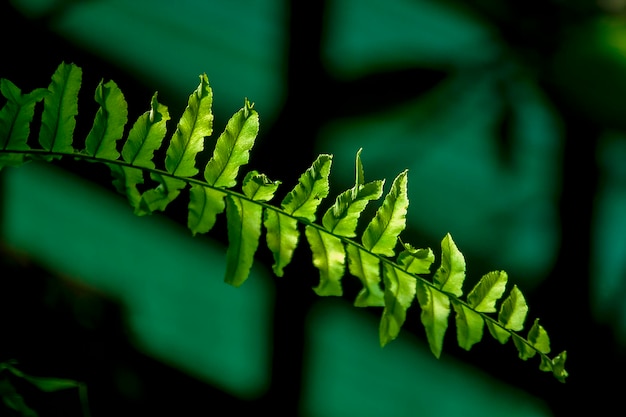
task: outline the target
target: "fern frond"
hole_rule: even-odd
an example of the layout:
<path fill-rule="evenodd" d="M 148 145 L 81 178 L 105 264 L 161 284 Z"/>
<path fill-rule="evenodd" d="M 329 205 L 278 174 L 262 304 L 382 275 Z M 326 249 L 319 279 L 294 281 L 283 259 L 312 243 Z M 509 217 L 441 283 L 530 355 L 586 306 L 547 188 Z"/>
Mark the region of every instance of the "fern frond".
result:
<path fill-rule="evenodd" d="M 458 297 L 463 294 L 462 285 L 465 278 L 465 261 L 463 256 L 456 246 L 449 233 L 447 234 L 441 242 L 442 257 L 440 266 L 437 270 L 433 279 L 436 284 L 441 290 L 453 294 Z"/>
<path fill-rule="evenodd" d="M 463 300 L 466 261 L 449 233 L 442 239 L 440 264 L 431 275 L 435 255 L 431 249 L 416 249 L 410 244 L 401 242 L 400 235 L 405 229 L 409 202 L 407 189 L 408 173 L 404 170 L 394 180 L 382 203 L 359 237 L 357 232 L 362 213 L 368 204 L 383 196 L 384 179 L 365 183 L 360 148 L 356 155 L 355 186 L 339 194 L 317 224 L 319 203 L 328 196 L 332 155 L 320 154 L 279 204 L 271 204 L 280 181 L 271 181 L 264 175 L 252 170 L 239 182 L 239 170 L 247 163 L 259 129 L 258 115 L 249 100 L 230 119 L 201 175 L 196 160 L 213 130 L 212 93 L 206 74 L 201 75 L 198 87 L 189 97 L 188 103 L 167 146 L 164 161 L 155 161 L 155 151 L 161 147 L 170 117 L 167 107 L 159 103 L 155 92 L 150 103 L 150 109 L 138 118 L 124 140 L 123 134 L 127 119 L 127 104 L 121 91 L 114 82 L 99 83 L 94 97 L 100 107 L 81 151 L 76 150 L 73 138 L 82 70 L 73 64 L 60 63 L 48 87 L 24 94 L 9 80 L 0 80 L 0 91 L 7 101 L 0 111 L 0 167 L 20 165 L 33 159 L 49 161 L 64 157 L 104 164 L 110 168 L 114 187 L 126 197 L 137 215 L 147 215 L 164 209 L 187 189 L 189 198 L 187 226 L 193 235 L 210 232 L 221 214 L 225 212 L 229 244 L 227 249 L 225 282 L 237 286 L 243 284 L 249 275 L 264 227 L 266 231 L 266 244 L 275 259 L 272 268 L 276 276 L 282 277 L 299 243 L 301 225 L 312 253 L 312 263 L 320 272 L 319 284 L 312 289 L 320 296 L 338 296 L 343 294 L 342 281 L 346 271 L 363 285 L 354 302 L 357 307 L 383 307 L 379 328 L 380 345 L 384 346 L 398 336 L 415 299 L 421 310 L 420 316 L 432 354 L 440 358 L 451 311 L 455 311 L 458 345 L 467 350 L 482 340 L 485 326 L 493 337 L 503 345 L 511 338 L 523 361 L 539 355 L 539 369 L 551 373 L 562 383 L 568 375 L 565 369 L 566 351 L 550 358 L 550 338 L 536 318 L 526 336 L 522 335 L 528 311 L 526 299 L 515 285 L 499 306 L 509 278 L 504 271 L 494 271 L 484 275 Z M 38 145 L 29 140 L 36 106 L 43 100 Z M 403 248 L 397 256 L 395 252 L 400 241 Z M 117 145 L 121 139 L 123 143 L 120 153 Z M 241 183 L 241 192 L 233 188 Z"/>

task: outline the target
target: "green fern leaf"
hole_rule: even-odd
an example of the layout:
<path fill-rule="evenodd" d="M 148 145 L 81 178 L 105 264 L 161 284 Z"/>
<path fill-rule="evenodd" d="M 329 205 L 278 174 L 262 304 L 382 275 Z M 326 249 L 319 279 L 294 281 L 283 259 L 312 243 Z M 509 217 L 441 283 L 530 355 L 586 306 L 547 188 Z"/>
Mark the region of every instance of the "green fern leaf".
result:
<path fill-rule="evenodd" d="M 208 184 L 217 187 L 224 187 L 229 188 L 236 185 L 236 177 L 241 166 L 248 163 L 249 157 L 249 152 L 253 146 L 259 129 L 259 121 L 258 114 L 248 100 L 245 100 L 244 107 L 233 116 L 228 122 L 225 130 L 220 136 L 217 141 L 212 158 L 208 162 L 205 168 L 204 176 Z"/>
<path fill-rule="evenodd" d="M 148 190 L 141 194 L 139 203 L 135 210 L 136 215 L 145 215 L 150 214 L 157 210 L 164 211 L 169 204 L 179 195 L 181 191 L 188 183 L 178 178 L 163 175 L 159 173 L 154 172 L 150 174 L 151 179 L 160 184 L 156 187 Z"/>
<path fill-rule="evenodd" d="M 258 246 L 259 240 L 261 234 L 262 212 L 262 207 L 249 201 L 233 196 L 227 196 L 226 212 L 228 229 L 228 238 L 229 244 L 227 249 L 225 281 L 234 286 L 239 286 L 247 279 L 250 270 L 254 261 L 254 255 Z"/>
<path fill-rule="evenodd" d="M 539 320 L 535 319 L 534 323 L 529 332 L 527 340 L 526 340 L 519 335 L 515 333 L 512 334 L 512 339 L 519 353 L 519 357 L 524 360 L 531 358 L 536 355 L 537 352 L 547 354 L 550 352 L 550 342 L 548 334 L 543 327 L 539 324 Z"/>
<path fill-rule="evenodd" d="M 329 183 L 328 179 L 332 161 L 332 155 L 321 154 L 299 179 L 298 183 L 293 190 L 289 192 L 283 200 L 281 204 L 282 209 L 291 216 L 305 219 L 311 222 L 315 221 L 315 213 L 320 203 L 329 194 Z"/>
<path fill-rule="evenodd" d="M 564 383 L 569 373 L 565 369 L 565 364 L 567 357 L 567 352 L 563 351 L 555 357 L 551 359 L 544 355 L 542 355 L 541 359 L 540 370 L 548 372 L 552 372 L 556 379 L 563 383 Z"/>
<path fill-rule="evenodd" d="M 345 272 L 345 260 L 346 256 L 343 242 L 337 237 L 324 232 L 313 226 L 307 225 L 304 231 L 313 254 L 313 264 L 320 272 L 320 282 L 318 286 L 314 287 L 314 291 L 321 296 L 341 296 L 343 292 L 340 281 Z"/>
<path fill-rule="evenodd" d="M 510 330 L 519 331 L 523 329 L 525 319 L 528 311 L 528 307 L 521 291 L 515 285 L 509 295 L 502 304 L 498 318 L 499 322 L 503 324 L 505 328 Z"/>
<path fill-rule="evenodd" d="M 298 183 L 285 197 L 281 203 L 282 211 L 288 215 L 271 210 L 267 210 L 264 223 L 267 230 L 266 238 L 268 247 L 273 254 L 274 258 L 273 271 L 279 277 L 283 276 L 283 270 L 290 262 L 299 239 L 298 223 L 297 218 L 302 218 L 311 222 L 315 221 L 315 213 L 320 203 L 329 194 L 329 186 L 328 179 L 332 159 L 330 155 L 323 154 L 318 156 L 312 165 L 299 179 Z"/>
<path fill-rule="evenodd" d="M 205 167 L 204 176 L 208 184 L 214 187 L 233 187 L 236 183 L 236 177 L 240 167 L 248 162 L 249 152 L 258 133 L 258 113 L 252 109 L 252 105 L 246 100 L 243 108 L 233 115 L 229 121 L 224 131 L 217 140 L 213 155 Z M 207 232 L 214 226 L 218 214 L 222 213 L 225 209 L 224 194 L 200 185 L 192 185 L 188 210 L 188 226 L 194 235 Z"/>
<path fill-rule="evenodd" d="M 450 312 L 450 300 L 447 295 L 439 291 L 435 290 L 429 285 L 424 282 L 418 280 L 416 288 L 418 301 L 421 308 L 421 321 L 425 328 L 427 338 L 431 351 L 435 357 L 439 358 L 442 351 L 444 338 L 448 325 L 448 319 Z"/>
<path fill-rule="evenodd" d="M 539 319 L 535 319 L 533 325 L 528 333 L 528 341 L 516 333 L 512 334 L 513 343 L 519 352 L 519 356 L 523 361 L 531 358 L 537 354 L 537 352 L 545 354 L 550 353 L 550 339 L 547 332 L 545 330 L 539 323 Z"/>
<path fill-rule="evenodd" d="M 346 251 L 342 242 L 337 236 L 352 237 L 357 236 L 355 232 L 360 215 L 370 200 L 381 198 L 384 181 L 375 181 L 364 185 L 364 176 L 362 164 L 360 157 L 361 149 L 356 154 L 356 178 L 354 187 L 338 195 L 333 205 L 327 210 L 322 219 L 322 226 L 333 235 L 327 234 L 308 226 L 305 231 L 314 256 L 313 263 L 320 271 L 320 285 L 314 288 L 318 295 L 342 295 L 342 289 L 340 281 L 345 272 Z M 364 275 L 357 272 L 363 280 Z M 381 280 L 377 276 L 375 283 Z M 383 295 L 379 289 L 379 295 Z"/>
<path fill-rule="evenodd" d="M 383 347 L 398 336 L 400 330 L 406 319 L 406 313 L 416 295 L 416 278 L 408 273 L 386 263 L 383 265 L 384 295 L 384 307 L 379 327 L 379 333 L 380 343 Z"/>
<path fill-rule="evenodd" d="M 434 253 L 430 248 L 422 249 L 415 249 L 412 245 L 404 243 L 404 249 L 398 256 L 397 263 L 402 266 L 407 272 L 415 274 L 426 274 L 430 273 L 430 268 L 434 260 Z"/>
<path fill-rule="evenodd" d="M 513 333 L 511 338 L 514 344 L 518 351 L 519 355 L 518 355 L 522 360 L 526 360 L 535 356 L 537 353 L 536 349 L 529 345 L 527 341 L 521 336 L 515 333 Z"/>
<path fill-rule="evenodd" d="M 467 296 L 468 304 L 476 311 L 488 313 L 496 312 L 496 301 L 501 298 L 504 292 L 508 278 L 508 275 L 503 271 L 493 271 L 484 275 L 474 287 Z"/>
<path fill-rule="evenodd" d="M 48 89 L 51 94 L 47 94 L 44 98 L 44 107 L 39 137 L 39 142 L 45 151 L 59 153 L 73 153 L 72 142 L 76 123 L 75 118 L 78 112 L 78 94 L 82 80 L 82 70 L 74 64 L 61 63 L 53 75 Z M 61 156 L 52 156 L 56 159 Z"/>
<path fill-rule="evenodd" d="M 434 255 L 431 249 L 416 249 L 408 244 L 404 244 L 404 250 L 398 255 L 397 264 L 402 270 L 385 262 L 383 267 L 384 295 L 384 307 L 379 331 L 381 346 L 385 345 L 396 338 L 406 318 L 406 313 L 416 295 L 416 279 L 412 274 L 420 274 L 429 273 L 431 264 L 434 260 Z"/>
<path fill-rule="evenodd" d="M 126 166 L 114 164 L 106 164 L 109 166 L 113 180 L 112 182 L 116 190 L 120 193 L 126 196 L 128 202 L 134 210 L 134 214 L 141 215 L 141 212 L 137 210 L 141 200 L 141 194 L 136 185 L 143 183 L 144 172 L 139 168 L 133 168 Z"/>
<path fill-rule="evenodd" d="M 204 149 L 204 138 L 211 135 L 212 131 L 213 114 L 211 109 L 212 103 L 212 91 L 209 85 L 207 76 L 204 74 L 200 76 L 200 83 L 196 90 L 190 95 L 187 106 L 179 122 L 168 147 L 166 154 L 165 167 L 168 173 L 178 177 L 190 177 L 197 174 L 198 170 L 195 166 L 196 155 Z"/>
<path fill-rule="evenodd" d="M 45 97 L 50 91 L 40 88 L 34 90 L 30 93 L 23 95 L 20 89 L 8 80 L 0 79 L 0 93 L 8 100 L 0 111 L 0 149 L 5 150 L 22 151 L 31 149 L 27 142 L 30 132 L 30 127 L 34 114 L 35 105 Z M 0 156 L 0 163 L 2 166 L 9 165 L 19 165 L 23 163 L 26 155 L 22 153 L 8 153 Z"/>
<path fill-rule="evenodd" d="M 495 303 L 502 295 L 505 289 L 507 278 L 507 274 L 503 271 L 495 271 L 484 275 L 469 293 L 467 298 L 469 307 L 463 303 L 458 301 L 452 300 L 452 304 L 456 313 L 455 320 L 457 331 L 457 339 L 460 347 L 469 351 L 473 345 L 481 340 L 483 335 L 484 320 L 478 312 L 482 312 L 487 313 L 496 311 Z"/>
<path fill-rule="evenodd" d="M 85 141 L 85 153 L 93 157 L 112 160 L 119 158 L 119 153 L 116 148 L 116 141 L 122 138 L 127 120 L 127 103 L 121 91 L 115 82 L 110 81 L 105 84 L 100 82 L 96 89 L 95 96 L 95 100 L 100 106 L 96 114 L 93 126 L 88 135 Z"/>
<path fill-rule="evenodd" d="M 550 345 L 550 340 L 548 335 L 544 328 L 539 323 L 538 317 L 534 322 L 528 334 L 528 340 L 535 349 L 539 352 L 544 354 L 548 354 L 551 350 Z"/>
<path fill-rule="evenodd" d="M 441 264 L 434 276 L 433 280 L 438 287 L 443 291 L 453 294 L 458 297 L 462 295 L 462 285 L 465 278 L 465 261 L 461 252 L 459 251 L 450 234 L 448 232 L 441 242 L 442 256 Z"/>
<path fill-rule="evenodd" d="M 333 206 L 327 210 L 322 219 L 322 223 L 325 229 L 336 235 L 347 237 L 356 237 L 355 232 L 360 215 L 367 205 L 370 200 L 377 200 L 382 196 L 384 181 L 374 181 L 364 185 L 364 176 L 362 164 L 360 157 L 361 149 L 356 154 L 356 179 L 354 187 L 340 194 L 337 198 Z"/>
<path fill-rule="evenodd" d="M 510 337 L 511 333 L 505 330 L 500 326 L 496 323 L 490 321 L 486 321 L 487 328 L 492 336 L 502 344 L 506 343 Z"/>
<path fill-rule="evenodd" d="M 266 242 L 268 247 L 272 253 L 274 258 L 272 269 L 276 276 L 281 277 L 284 275 L 284 269 L 290 262 L 299 240 L 298 224 L 297 219 L 279 213 L 273 210 L 265 210 L 264 225 L 267 231 L 266 236 Z"/>
<path fill-rule="evenodd" d="M 365 229 L 362 239 L 363 246 L 373 253 L 388 256 L 392 256 L 395 254 L 394 250 L 400 233 L 406 227 L 406 215 L 408 206 L 407 185 L 407 171 L 405 170 L 395 178 L 390 190 L 385 199 L 382 206 L 378 210 L 375 216 Z"/>
<path fill-rule="evenodd" d="M 480 341 L 483 335 L 484 321 L 480 314 L 469 308 L 464 304 L 456 300 L 451 300 L 456 314 L 455 316 L 455 320 L 457 331 L 457 340 L 460 347 L 466 350 L 470 350 L 472 346 Z"/>
<path fill-rule="evenodd" d="M 154 153 L 160 146 L 166 134 L 166 124 L 170 117 L 167 107 L 159 103 L 155 92 L 151 101 L 151 108 L 137 119 L 130 131 L 122 149 L 122 159 L 132 166 L 116 164 L 108 164 L 114 178 L 113 184 L 119 192 L 127 196 L 129 203 L 135 210 L 135 214 L 141 214 L 142 210 L 138 210 L 142 196 L 137 188 L 137 184 L 144 184 L 144 172 L 141 167 L 152 170 L 156 167 L 153 161 Z"/>
<path fill-rule="evenodd" d="M 226 269 L 225 282 L 235 286 L 240 286 L 248 277 L 254 261 L 254 256 L 258 246 L 261 233 L 262 216 L 263 206 L 253 203 L 253 201 L 267 201 L 272 198 L 278 184 L 270 181 L 265 176 L 252 171 L 244 178 L 242 187 L 245 195 L 252 201 L 235 196 L 228 196 L 226 213 L 227 219 L 229 244 L 226 257 Z"/>
<path fill-rule="evenodd" d="M 225 194 L 221 191 L 217 190 L 197 184 L 192 184 L 190 191 L 190 201 L 188 207 L 188 227 L 194 236 L 199 233 L 206 233 L 212 229 L 215 224 L 217 219 L 217 215 L 223 212 L 226 205 L 225 200 Z"/>
<path fill-rule="evenodd" d="M 159 149 L 167 132 L 167 123 L 170 119 L 168 108 L 157 101 L 157 93 L 155 93 L 151 99 L 150 110 L 140 116 L 131 129 L 122 150 L 122 158 L 131 165 L 150 169 L 154 169 L 155 165 L 153 161 L 155 151 Z"/>
<path fill-rule="evenodd" d="M 360 280 L 363 287 L 358 293 L 354 303 L 355 307 L 377 307 L 385 305 L 384 298 L 384 293 L 380 285 L 380 258 L 354 245 L 348 245 L 347 248 L 349 272 Z"/>
<path fill-rule="evenodd" d="M 209 86 L 207 77 L 204 73 L 200 77 L 200 83 L 197 88 L 189 97 L 187 106 L 172 137 L 166 152 L 165 167 L 170 176 L 166 176 L 158 173 L 151 173 L 151 178 L 158 183 L 158 186 L 143 193 L 136 211 L 140 215 L 149 214 L 157 210 L 163 211 L 180 193 L 187 183 L 179 178 L 195 176 L 199 172 L 195 165 L 196 155 L 204 149 L 204 137 L 211 135 L 213 116 L 211 109 L 212 103 L 212 91 Z"/>
<path fill-rule="evenodd" d="M 243 183 L 242 190 L 245 196 L 255 201 L 264 202 L 270 201 L 273 197 L 278 187 L 281 183 L 280 181 L 271 181 L 265 174 L 260 174 L 256 171 L 252 171 L 245 176 Z"/>
<path fill-rule="evenodd" d="M 499 312 L 498 319 L 499 324 L 494 324 L 490 322 L 487 322 L 491 335 L 503 344 L 507 341 L 511 334 L 511 332 L 506 330 L 518 331 L 522 330 L 528 309 L 528 308 L 523 295 L 516 285 L 514 286 L 509 295 L 502 304 Z"/>

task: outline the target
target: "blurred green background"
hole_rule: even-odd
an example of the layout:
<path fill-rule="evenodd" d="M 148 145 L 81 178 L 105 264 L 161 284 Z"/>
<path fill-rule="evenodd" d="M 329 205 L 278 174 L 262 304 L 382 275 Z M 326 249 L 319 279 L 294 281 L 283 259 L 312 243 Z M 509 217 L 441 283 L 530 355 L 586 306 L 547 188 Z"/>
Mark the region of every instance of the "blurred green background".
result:
<path fill-rule="evenodd" d="M 185 228 L 184 201 L 165 214 L 136 218 L 122 197 L 114 193 L 106 168 L 68 162 L 51 166 L 35 164 L 1 173 L 2 292 L 0 360 L 15 358 L 30 372 L 84 380 L 88 383 L 93 416 L 150 415 L 169 406 L 179 414 L 205 414 L 278 412 L 301 417 L 392 416 L 569 416 L 585 407 L 598 414 L 621 407 L 619 376 L 626 368 L 626 1 L 368 0 L 283 1 L 11 0 L 0 5 L 2 44 L 0 74 L 26 91 L 45 86 L 60 61 L 74 62 L 84 70 L 78 129 L 89 129 L 92 91 L 101 79 L 114 79 L 126 96 L 131 120 L 146 110 L 155 91 L 177 121 L 201 73 L 206 72 L 213 90 L 216 135 L 248 97 L 261 115 L 261 131 L 249 165 L 291 188 L 320 152 L 334 154 L 331 179 L 334 195 L 352 186 L 355 154 L 360 147 L 367 180 L 386 179 L 388 186 L 398 173 L 409 168 L 409 214 L 404 240 L 439 252 L 439 242 L 449 231 L 468 261 L 468 286 L 486 272 L 502 268 L 525 293 L 532 317 L 540 317 L 551 338 L 554 353 L 567 349 L 569 378 L 564 386 L 538 369 L 538 360 L 520 361 L 512 344 L 501 346 L 487 336 L 468 353 L 457 347 L 452 324 L 439 361 L 429 352 L 417 309 L 411 309 L 402 336 L 382 350 L 378 344 L 378 313 L 350 307 L 358 286 L 347 276 L 345 298 L 321 299 L 311 293 L 318 276 L 303 245 L 281 279 L 271 275 L 269 254 L 262 253 L 250 279 L 237 290 L 223 283 L 224 230 L 194 239 Z M 41 416 L 79 413 L 76 399 L 40 396 Z"/>

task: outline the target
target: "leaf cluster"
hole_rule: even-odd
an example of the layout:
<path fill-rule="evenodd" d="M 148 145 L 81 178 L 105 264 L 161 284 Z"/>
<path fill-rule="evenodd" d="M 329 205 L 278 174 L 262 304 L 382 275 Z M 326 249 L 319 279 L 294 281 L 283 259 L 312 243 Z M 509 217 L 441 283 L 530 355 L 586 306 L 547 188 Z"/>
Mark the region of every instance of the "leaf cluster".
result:
<path fill-rule="evenodd" d="M 317 213 L 321 202 L 328 197 L 332 155 L 320 154 L 279 202 L 272 202 L 281 183 L 253 170 L 241 175 L 239 171 L 247 163 L 259 129 L 259 116 L 247 98 L 242 108 L 233 115 L 215 142 L 212 155 L 202 170 L 196 167 L 196 161 L 213 132 L 212 93 L 206 74 L 202 74 L 174 131 L 167 140 L 164 161 L 155 161 L 155 152 L 163 146 L 169 119 L 168 107 L 158 102 L 156 92 L 150 102 L 150 108 L 133 123 L 120 147 L 128 119 L 127 104 L 121 91 L 113 81 L 100 82 L 93 97 L 99 106 L 90 131 L 78 150 L 74 137 L 82 72 L 75 64 L 60 63 L 48 87 L 25 94 L 9 80 L 0 80 L 0 91 L 7 101 L 0 111 L 0 167 L 17 166 L 32 160 L 50 161 L 65 157 L 104 164 L 110 168 L 115 188 L 125 196 L 137 215 L 146 215 L 163 210 L 184 191 L 189 196 L 187 226 L 193 235 L 209 233 L 222 213 L 226 217 L 228 237 L 225 281 L 235 286 L 243 284 L 248 277 L 264 230 L 266 245 L 273 256 L 273 272 L 279 277 L 283 276 L 303 235 L 311 249 L 313 265 L 319 270 L 319 284 L 312 289 L 320 296 L 339 296 L 343 295 L 342 278 L 348 274 L 360 281 L 362 287 L 353 304 L 358 307 L 383 307 L 378 331 L 382 347 L 398 336 L 410 307 L 417 302 L 431 351 L 436 357 L 440 356 L 451 312 L 455 313 L 458 346 L 468 350 L 482 339 L 485 327 L 494 339 L 504 344 L 511 338 L 522 360 L 539 355 L 541 370 L 550 372 L 563 383 L 567 375 L 565 368 L 566 351 L 550 358 L 550 341 L 546 331 L 535 318 L 526 336 L 522 336 L 529 308 L 520 289 L 516 285 L 505 295 L 508 278 L 504 270 L 485 273 L 464 298 L 465 260 L 449 233 L 441 240 L 441 262 L 431 274 L 435 256 L 430 248 L 421 249 L 400 241 L 400 234 L 406 227 L 408 172 L 403 170 L 384 193 L 385 180 L 366 182 L 359 149 L 356 155 L 355 185 L 336 196 L 334 203 L 323 214 Z M 30 135 L 36 104 L 44 101 L 37 143 Z M 360 219 L 368 203 L 382 199 L 372 219 Z M 356 233 L 362 220 L 363 234 Z"/>

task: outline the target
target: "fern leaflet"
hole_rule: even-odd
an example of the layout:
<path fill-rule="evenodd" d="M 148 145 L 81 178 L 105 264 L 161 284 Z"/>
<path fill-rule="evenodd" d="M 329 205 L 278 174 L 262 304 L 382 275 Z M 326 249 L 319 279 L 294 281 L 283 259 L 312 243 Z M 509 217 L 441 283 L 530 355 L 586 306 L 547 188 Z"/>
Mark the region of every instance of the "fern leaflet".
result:
<path fill-rule="evenodd" d="M 44 106 L 39 138 L 39 142 L 44 150 L 57 153 L 73 153 L 72 145 L 73 135 L 76 123 L 75 118 L 78 112 L 78 95 L 82 78 L 82 71 L 78 66 L 61 63 L 53 75 L 48 88 L 49 93 L 44 96 Z"/>

